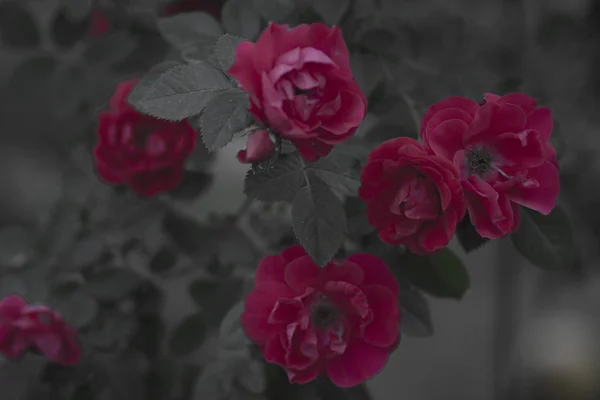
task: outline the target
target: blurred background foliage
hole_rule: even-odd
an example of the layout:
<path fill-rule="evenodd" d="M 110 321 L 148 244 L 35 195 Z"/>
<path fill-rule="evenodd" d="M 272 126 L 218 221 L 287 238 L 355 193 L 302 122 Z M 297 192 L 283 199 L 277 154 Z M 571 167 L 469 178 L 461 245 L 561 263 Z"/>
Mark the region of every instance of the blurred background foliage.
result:
<path fill-rule="evenodd" d="M 428 105 L 453 94 L 481 99 L 484 92 L 523 91 L 553 109 L 557 124 L 552 140 L 559 156 L 563 187 L 562 204 L 573 219 L 578 258 L 573 268 L 554 273 L 546 280 L 550 291 L 592 280 L 598 265 L 600 141 L 597 137 L 600 99 L 600 0 L 455 0 L 227 0 L 0 0 L 0 187 L 0 297 L 17 292 L 32 301 L 51 304 L 82 332 L 86 358 L 75 368 L 57 367 L 32 354 L 16 363 L 0 359 L 1 399 L 207 399 L 392 399 L 399 394 L 369 395 L 365 386 L 343 392 L 326 384 L 290 386 L 278 368 L 264 367 L 239 328 L 240 302 L 252 285 L 252 273 L 259 259 L 294 242 L 287 206 L 254 204 L 242 200 L 244 168 L 229 154 L 209 154 L 200 144 L 188 162 L 183 185 L 171 193 L 146 201 L 123 188 L 107 186 L 96 177 L 90 155 L 95 139 L 96 117 L 120 81 L 143 76 L 151 67 L 165 60 L 190 61 L 204 57 L 212 47 L 211 37 L 224 32 L 255 39 L 268 20 L 295 23 L 320 21 L 341 26 L 350 49 L 354 74 L 369 99 L 369 113 L 357 134 L 371 145 L 399 135 L 417 137 L 420 118 Z M 595 378 L 600 371 L 593 361 L 546 374 L 513 388 L 510 384 L 490 389 L 489 398 L 600 398 Z M 403 333 L 418 337 L 430 336 L 434 332 L 427 297 L 461 298 L 469 285 L 468 275 L 449 285 L 421 285 L 426 295 L 405 285 Z M 169 36 L 169 27 L 161 17 L 186 12 L 205 12 L 220 24 L 199 27 L 208 39 L 176 48 L 185 38 Z M 346 202 L 350 238 L 345 251 L 385 252 L 365 221 L 361 204 L 351 197 Z M 510 309 L 499 307 L 494 317 L 510 323 Z M 511 295 L 511 280 L 499 292 Z M 423 277 L 398 277 L 416 283 Z M 434 262 L 427 273 L 437 274 Z"/>

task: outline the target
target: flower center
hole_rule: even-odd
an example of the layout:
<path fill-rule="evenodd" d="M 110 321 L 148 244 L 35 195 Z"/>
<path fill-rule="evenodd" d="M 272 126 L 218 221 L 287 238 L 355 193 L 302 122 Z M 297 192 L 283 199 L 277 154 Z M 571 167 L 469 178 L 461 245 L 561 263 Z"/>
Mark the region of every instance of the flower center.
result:
<path fill-rule="evenodd" d="M 492 165 L 493 157 L 491 153 L 484 147 L 480 147 L 478 148 L 472 149 L 467 153 L 466 160 L 469 170 L 470 175 L 481 175 L 486 173 L 492 170 Z"/>
<path fill-rule="evenodd" d="M 336 323 L 339 319 L 339 312 L 336 306 L 326 299 L 322 298 L 314 306 L 311 311 L 311 320 L 314 325 L 317 329 L 326 329 L 330 327 Z"/>

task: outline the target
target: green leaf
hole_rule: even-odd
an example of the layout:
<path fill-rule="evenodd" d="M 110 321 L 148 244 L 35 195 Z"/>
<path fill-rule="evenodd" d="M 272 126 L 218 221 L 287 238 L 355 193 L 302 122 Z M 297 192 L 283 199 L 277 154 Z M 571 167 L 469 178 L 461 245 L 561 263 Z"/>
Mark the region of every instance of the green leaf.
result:
<path fill-rule="evenodd" d="M 292 201 L 301 187 L 305 180 L 301 162 L 296 154 L 281 155 L 273 165 L 268 168 L 259 168 L 250 170 L 246 176 L 244 184 L 244 193 L 250 197 L 264 202 L 287 201 Z"/>
<path fill-rule="evenodd" d="M 481 247 L 487 243 L 490 239 L 481 237 L 476 231 L 470 220 L 468 213 L 463 219 L 457 226 L 456 235 L 461 245 L 466 253 L 473 251 Z"/>
<path fill-rule="evenodd" d="M 347 12 L 351 2 L 350 0 L 313 0 L 312 7 L 325 23 L 329 25 L 337 25 L 341 20 L 345 13 Z"/>
<path fill-rule="evenodd" d="M 41 34 L 36 22 L 27 6 L 21 1 L 8 0 L 0 3 L 0 38 L 4 44 L 8 47 L 23 49 L 29 49 L 37 47 L 42 43 Z"/>
<path fill-rule="evenodd" d="M 144 75 L 133 88 L 128 96 L 127 101 L 132 105 L 138 102 L 143 99 L 146 94 L 151 88 L 152 84 L 162 75 L 168 71 L 182 64 L 174 61 L 166 61 L 152 67 L 149 72 Z"/>
<path fill-rule="evenodd" d="M 214 53 L 218 62 L 220 66 L 223 71 L 228 71 L 234 63 L 235 59 L 235 50 L 238 44 L 246 40 L 245 39 L 235 36 L 229 34 L 225 34 L 219 38 L 216 44 L 214 49 Z"/>
<path fill-rule="evenodd" d="M 516 249 L 531 263 L 542 268 L 552 270 L 562 270 L 571 268 L 574 264 L 575 254 L 574 236 L 569 217 L 561 207 L 556 206 L 550 214 L 546 216 L 531 210 L 521 207 L 521 220 L 518 230 L 510 236 Z"/>
<path fill-rule="evenodd" d="M 264 20 L 269 21 L 281 22 L 289 16 L 295 7 L 294 0 L 253 0 L 254 8 L 259 11 Z"/>
<path fill-rule="evenodd" d="M 202 138 L 209 151 L 214 151 L 228 144 L 233 138 L 235 133 L 238 133 L 250 125 L 251 121 L 248 111 L 249 105 L 249 99 L 247 94 L 243 90 L 233 88 L 222 92 L 209 101 L 203 113 L 200 121 Z"/>
<path fill-rule="evenodd" d="M 178 356 L 190 354 L 201 346 L 204 340 L 206 329 L 204 317 L 202 313 L 196 313 L 184 319 L 173 331 L 170 336 L 169 343 L 169 347 L 171 354 Z"/>
<path fill-rule="evenodd" d="M 165 120 L 178 121 L 199 114 L 210 100 L 223 91 L 231 88 L 232 84 L 221 71 L 205 63 L 192 63 L 194 64 L 181 65 L 171 69 L 160 76 L 141 99 L 133 104 L 139 111 Z"/>
<path fill-rule="evenodd" d="M 422 294 L 406 285 L 402 285 L 400 291 L 399 302 L 401 309 L 402 317 L 400 327 L 402 332 L 408 336 L 420 338 L 428 337 L 432 336 L 434 332 L 429 305 L 426 299 Z"/>
<path fill-rule="evenodd" d="M 294 232 L 300 243 L 315 262 L 321 266 L 325 266 L 337 252 L 344 241 L 346 229 L 346 219 L 344 207 L 339 198 L 334 194 L 324 182 L 312 176 L 303 188 L 295 196 L 292 208 L 292 219 Z"/>
<path fill-rule="evenodd" d="M 254 7 L 251 1 L 245 0 L 227 0 L 223 6 L 221 16 L 224 25 L 228 33 L 237 36 L 252 40 L 256 38 L 259 35 L 261 26 L 260 27 L 261 21 L 260 16 Z"/>
<path fill-rule="evenodd" d="M 67 15 L 71 21 L 80 21 L 87 17 L 91 11 L 93 4 L 93 0 L 62 0 L 62 4 L 65 8 Z"/>
<path fill-rule="evenodd" d="M 208 38 L 221 36 L 223 32 L 219 23 L 215 18 L 208 14 L 203 12 L 189 12 L 158 19 L 157 25 L 160 33 L 167 42 L 178 48 L 183 49 L 199 41 L 204 41 Z"/>
<path fill-rule="evenodd" d="M 124 298 L 142 285 L 145 281 L 135 272 L 126 268 L 108 268 L 86 277 L 86 289 L 92 296 L 101 301 L 115 301 Z"/>
<path fill-rule="evenodd" d="M 445 248 L 433 254 L 426 256 L 421 256 L 409 255 L 406 259 L 406 271 L 408 279 L 415 285 L 432 295 L 437 297 L 461 299 L 468 288 L 470 284 L 470 279 L 467 271 L 459 257 L 447 248 Z"/>

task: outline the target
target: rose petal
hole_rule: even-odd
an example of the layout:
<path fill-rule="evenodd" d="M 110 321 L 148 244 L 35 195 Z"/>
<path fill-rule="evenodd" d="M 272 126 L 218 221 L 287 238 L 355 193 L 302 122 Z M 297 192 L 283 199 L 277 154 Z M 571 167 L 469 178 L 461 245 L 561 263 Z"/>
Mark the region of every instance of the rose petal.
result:
<path fill-rule="evenodd" d="M 398 340 L 399 334 L 399 326 L 400 314 L 397 297 L 385 287 L 378 285 L 370 285 L 368 286 L 363 286 L 362 289 L 367 299 L 369 306 L 373 313 L 373 319 L 365 329 L 363 338 L 365 342 L 378 347 L 390 347 Z"/>
<path fill-rule="evenodd" d="M 351 387 L 359 384 L 373 377 L 381 371 L 386 364 L 389 354 L 389 350 L 370 345 L 361 340 L 356 340 L 350 343 L 344 354 L 336 358 L 329 361 L 326 367 L 326 373 L 334 384 L 343 388 Z"/>
<path fill-rule="evenodd" d="M 307 288 L 315 285 L 319 282 L 322 270 L 314 262 L 310 256 L 304 256 L 291 261 L 286 267 L 284 276 L 287 284 L 293 291 L 300 294 L 305 292 Z"/>
<path fill-rule="evenodd" d="M 357 264 L 364 270 L 364 277 L 362 286 L 371 285 L 380 285 L 388 288 L 396 298 L 399 294 L 399 286 L 397 280 L 388 267 L 380 258 L 367 253 L 357 253 L 350 256 L 347 260 Z"/>

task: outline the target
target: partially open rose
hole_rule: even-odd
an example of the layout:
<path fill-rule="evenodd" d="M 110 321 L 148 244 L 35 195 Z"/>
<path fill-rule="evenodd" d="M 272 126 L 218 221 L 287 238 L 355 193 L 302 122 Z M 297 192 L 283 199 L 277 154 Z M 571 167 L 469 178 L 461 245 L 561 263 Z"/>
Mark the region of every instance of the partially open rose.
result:
<path fill-rule="evenodd" d="M 366 113 L 366 99 L 353 77 L 349 62 L 349 54 L 339 27 L 330 28 L 322 24 L 300 25 L 290 29 L 285 25 L 271 23 L 255 43 L 246 41 L 239 44 L 236 49 L 235 62 L 228 72 L 251 97 L 251 112 L 257 120 L 282 137 L 291 141 L 306 160 L 313 161 L 328 154 L 335 145 L 351 137 Z"/>

